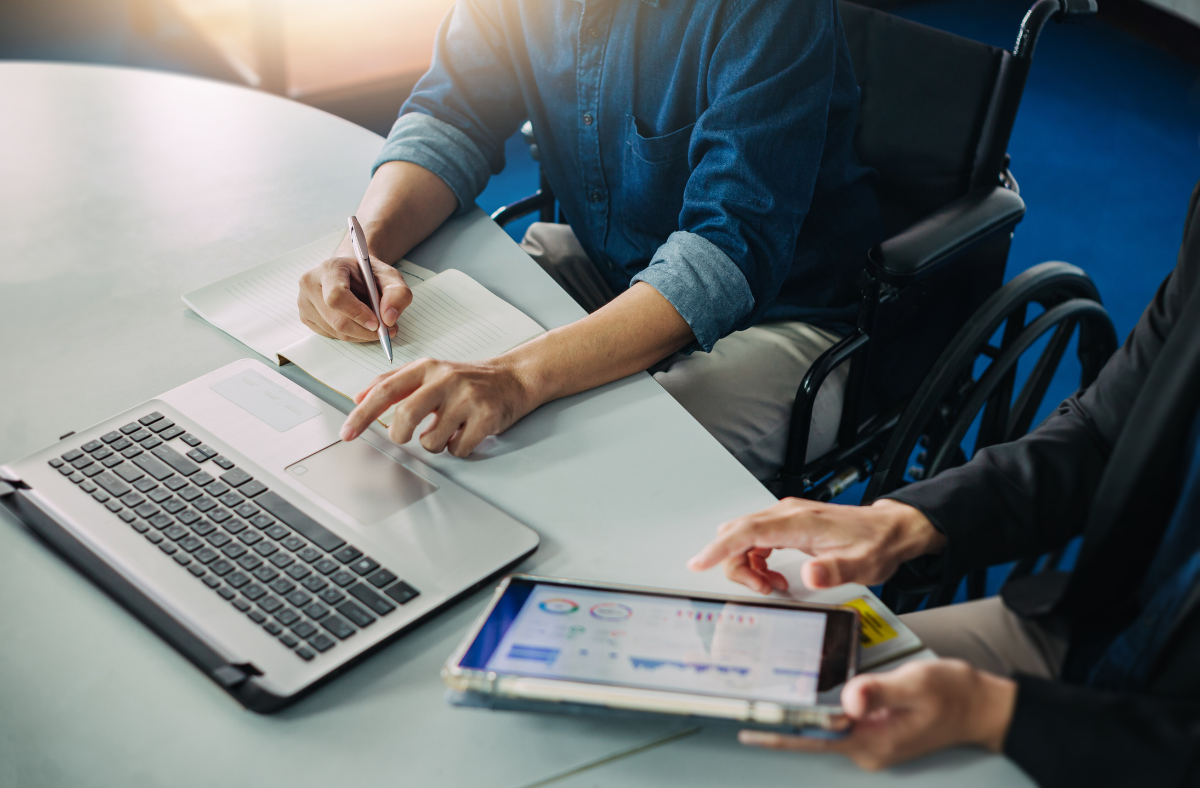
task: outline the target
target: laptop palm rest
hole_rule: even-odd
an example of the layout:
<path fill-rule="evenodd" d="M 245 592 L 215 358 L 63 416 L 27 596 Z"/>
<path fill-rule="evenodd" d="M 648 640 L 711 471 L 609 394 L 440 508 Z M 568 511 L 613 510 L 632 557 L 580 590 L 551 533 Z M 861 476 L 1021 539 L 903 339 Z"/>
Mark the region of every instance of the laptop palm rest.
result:
<path fill-rule="evenodd" d="M 349 442 L 340 441 L 285 468 L 286 472 L 298 482 L 365 525 L 376 524 L 437 490 L 435 485 L 360 438 Z"/>

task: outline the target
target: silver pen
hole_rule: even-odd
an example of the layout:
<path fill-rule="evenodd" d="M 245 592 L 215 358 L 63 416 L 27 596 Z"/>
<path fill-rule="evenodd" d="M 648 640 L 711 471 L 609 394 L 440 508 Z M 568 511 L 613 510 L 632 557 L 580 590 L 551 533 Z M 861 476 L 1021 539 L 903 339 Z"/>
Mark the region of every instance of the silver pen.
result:
<path fill-rule="evenodd" d="M 378 334 L 385 353 L 389 361 L 393 361 L 393 355 L 388 328 L 383 321 L 380 305 L 379 293 L 370 262 L 365 236 L 356 217 L 351 215 L 348 220 L 350 234 L 357 259 L 370 299 L 370 305 L 378 321 Z"/>

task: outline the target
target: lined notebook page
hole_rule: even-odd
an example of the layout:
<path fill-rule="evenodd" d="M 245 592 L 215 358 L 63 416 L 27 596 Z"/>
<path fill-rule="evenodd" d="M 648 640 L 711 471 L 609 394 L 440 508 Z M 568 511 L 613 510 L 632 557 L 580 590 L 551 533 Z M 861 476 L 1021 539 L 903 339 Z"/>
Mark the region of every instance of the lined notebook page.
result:
<path fill-rule="evenodd" d="M 397 321 L 397 334 L 392 341 L 394 361 L 389 362 L 378 343 L 349 343 L 311 334 L 281 351 L 281 355 L 333 389 L 350 397 L 367 387 L 377 375 L 396 369 L 422 357 L 454 361 L 471 361 L 493 357 L 543 332 L 541 326 L 459 270 L 447 270 L 423 282 L 411 283 L 413 301 Z M 391 411 L 379 420 L 390 425 Z"/>
<path fill-rule="evenodd" d="M 184 295 L 182 300 L 203 318 L 277 364 L 283 363 L 278 354 L 282 349 L 311 335 L 311 331 L 300 320 L 297 307 L 300 275 L 330 257 L 346 232 L 340 231 L 279 257 Z M 434 272 L 404 260 L 398 267 L 410 287 L 434 276 Z"/>
<path fill-rule="evenodd" d="M 340 243 L 345 231 L 340 231 L 277 258 L 184 295 L 182 300 L 201 317 L 279 365 L 289 360 L 326 385 L 350 398 L 365 387 L 378 375 L 424 357 L 453 361 L 471 361 L 494 357 L 543 332 L 541 326 L 464 273 L 451 269 L 438 274 L 403 259 L 398 268 L 413 293 L 413 301 L 397 322 L 397 335 L 392 341 L 394 361 L 389 363 L 379 343 L 353 343 L 314 335 L 299 319 L 297 304 L 300 275 L 329 257 Z M 380 420 L 390 425 L 390 412 Z"/>

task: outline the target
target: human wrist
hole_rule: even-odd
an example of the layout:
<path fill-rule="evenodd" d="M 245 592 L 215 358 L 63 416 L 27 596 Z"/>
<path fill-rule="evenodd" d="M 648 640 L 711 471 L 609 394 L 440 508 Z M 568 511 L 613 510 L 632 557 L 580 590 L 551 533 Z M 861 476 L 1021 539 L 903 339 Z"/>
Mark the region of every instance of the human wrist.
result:
<path fill-rule="evenodd" d="M 945 548 L 946 538 L 919 509 L 895 500 L 884 498 L 875 501 L 871 508 L 876 509 L 885 520 L 889 529 L 889 540 L 892 545 L 893 553 L 901 563 L 929 554 L 939 553 Z"/>
<path fill-rule="evenodd" d="M 965 727 L 968 732 L 967 743 L 979 745 L 992 752 L 999 753 L 1003 751 L 1004 743 L 1014 714 L 1017 692 L 1016 681 L 976 669 L 975 674 L 976 686 Z"/>

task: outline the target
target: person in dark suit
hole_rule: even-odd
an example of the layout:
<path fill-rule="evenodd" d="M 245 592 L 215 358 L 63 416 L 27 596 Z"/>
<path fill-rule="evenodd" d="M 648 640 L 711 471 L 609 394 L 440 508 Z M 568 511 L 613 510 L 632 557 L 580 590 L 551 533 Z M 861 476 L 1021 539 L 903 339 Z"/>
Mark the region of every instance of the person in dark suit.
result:
<path fill-rule="evenodd" d="M 1067 399 L 1042 426 L 1017 441 L 981 450 L 968 464 L 906 487 L 866 507 L 839 506 L 792 499 L 720 526 L 718 538 L 688 564 L 697 571 L 723 563 L 727 576 L 763 593 L 786 587 L 786 579 L 766 566 L 771 550 L 794 547 L 815 556 L 801 570 L 806 585 L 822 588 L 846 582 L 881 583 L 907 561 L 917 574 L 963 572 L 1057 549 L 1082 533 L 1082 547 L 1073 573 L 1042 573 L 1008 585 L 1001 597 L 909 614 L 904 621 L 943 659 L 910 663 L 889 673 L 861 675 L 846 684 L 841 701 L 856 724 L 851 734 L 838 742 L 743 731 L 742 741 L 771 747 L 844 753 L 866 768 L 879 768 L 949 746 L 972 743 L 1006 753 L 1042 786 L 1200 785 L 1200 184 L 1193 193 L 1179 260 L 1121 349 L 1110 360 L 1092 386 Z"/>

